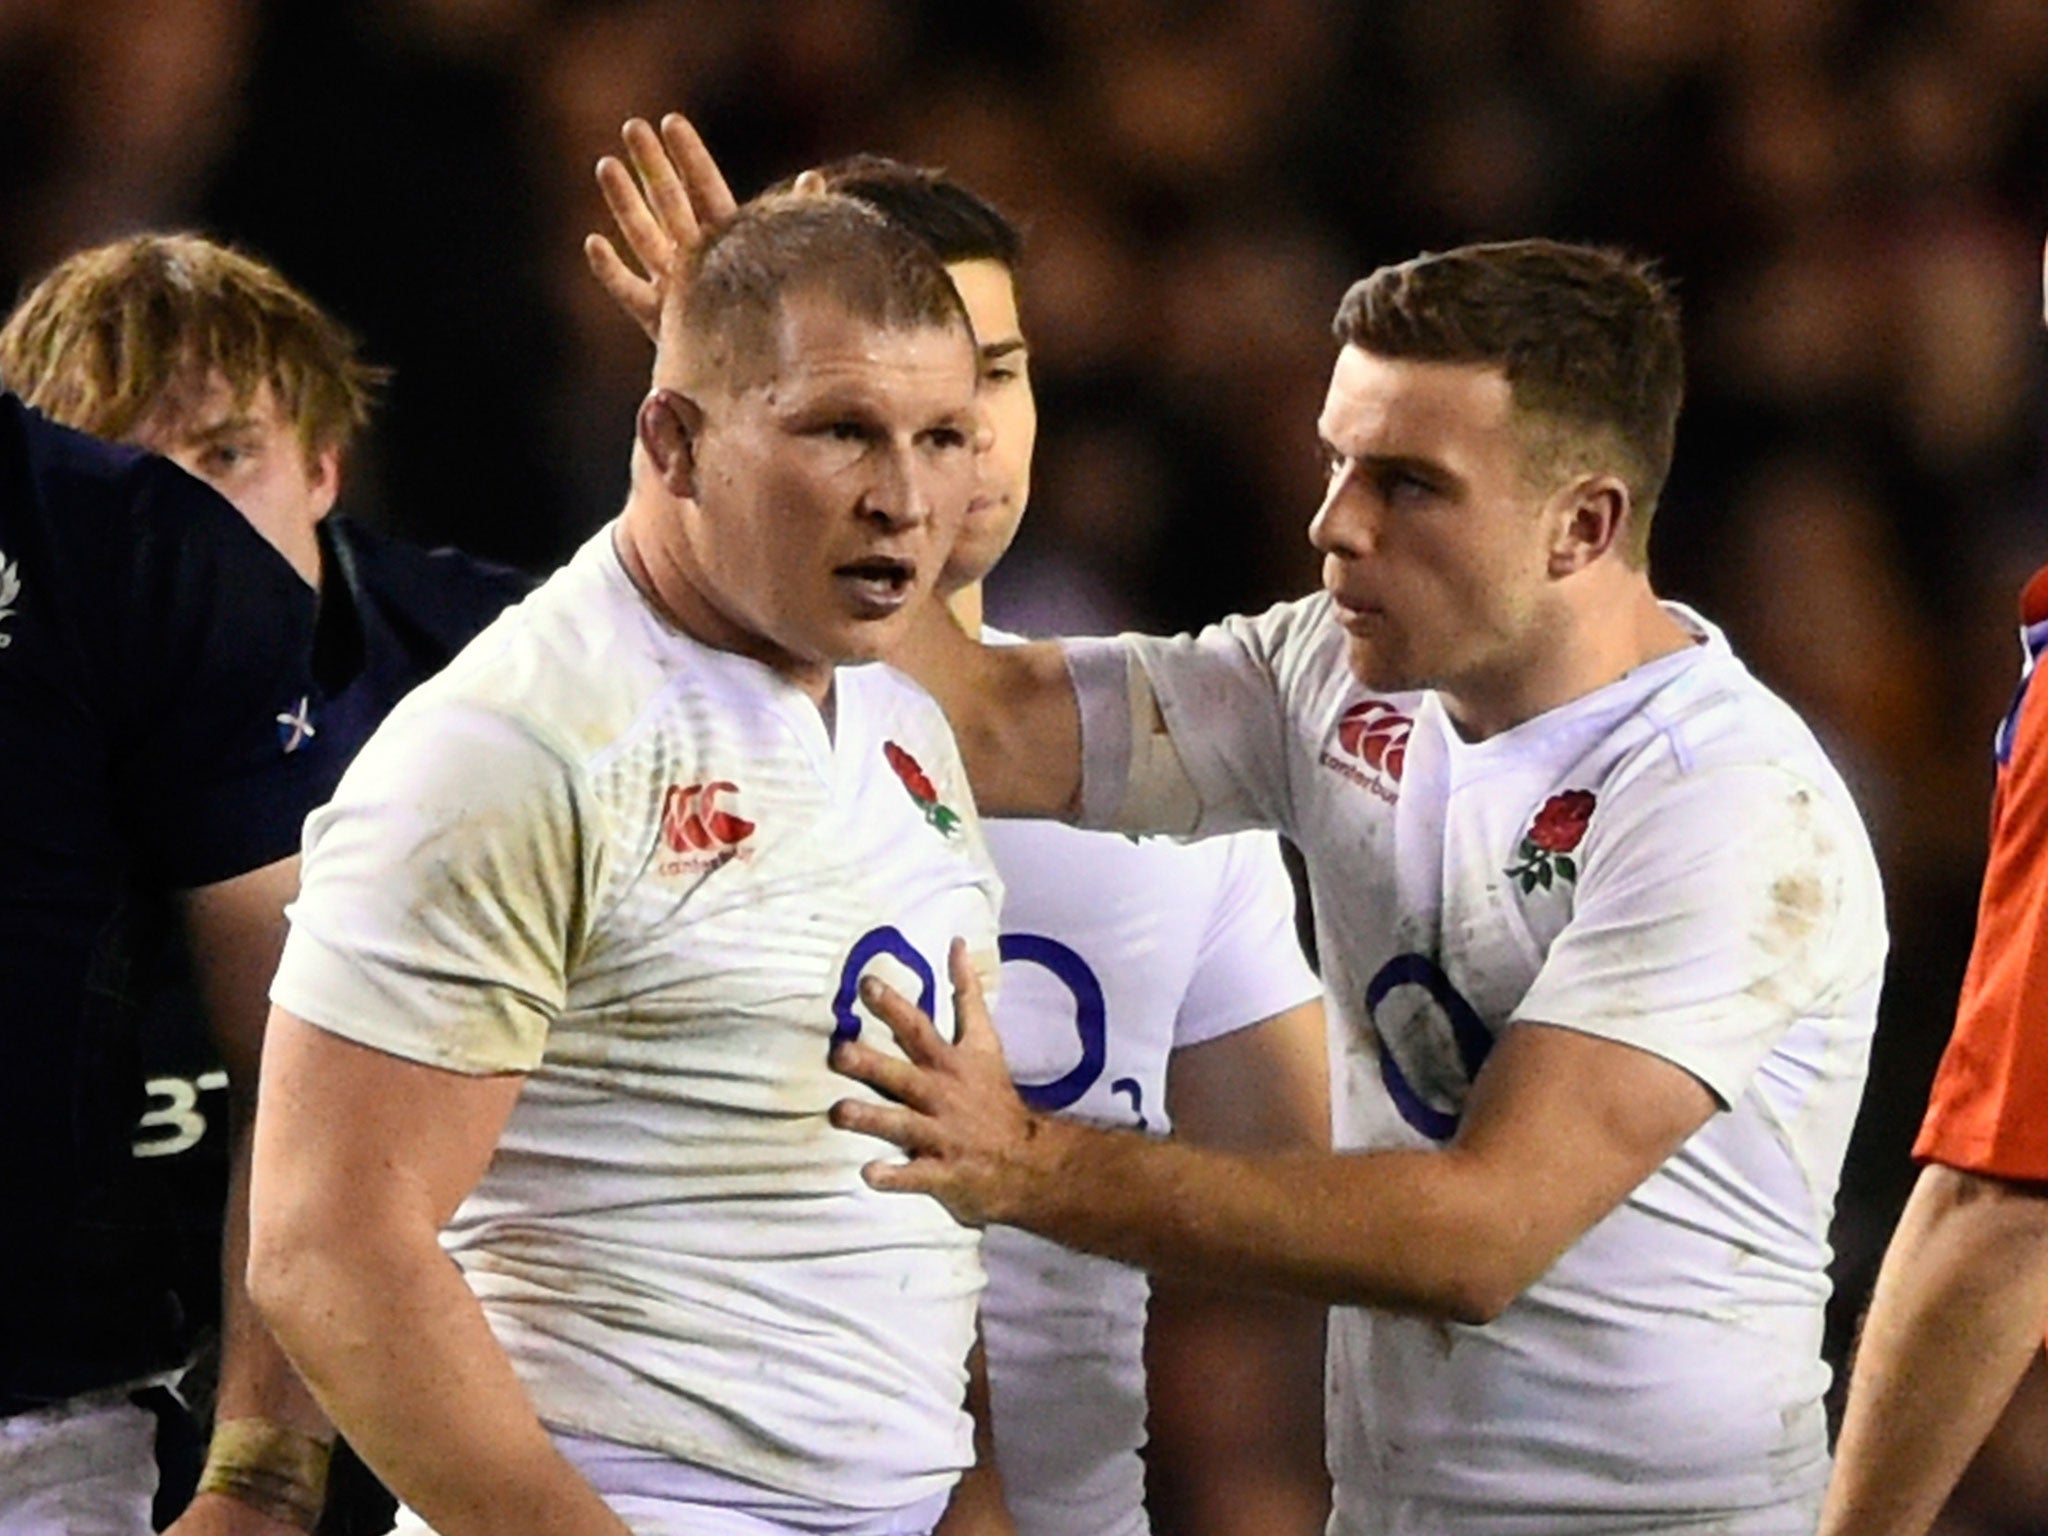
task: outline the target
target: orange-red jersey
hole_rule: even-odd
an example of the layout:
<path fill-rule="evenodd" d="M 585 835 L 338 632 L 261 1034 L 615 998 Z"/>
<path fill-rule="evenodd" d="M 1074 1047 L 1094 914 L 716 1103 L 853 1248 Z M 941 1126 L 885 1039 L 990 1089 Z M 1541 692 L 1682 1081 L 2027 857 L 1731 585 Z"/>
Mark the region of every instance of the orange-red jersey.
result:
<path fill-rule="evenodd" d="M 1982 888 L 1975 940 L 1959 1001 L 1955 1030 L 1941 1062 L 1914 1154 L 1968 1171 L 2018 1180 L 2048 1180 L 2048 685 L 2036 696 L 2033 686 L 2038 662 L 2048 646 L 2048 567 L 2031 578 L 2021 600 L 2023 667 L 2018 693 L 1996 737 L 1997 781 L 1993 802 L 1990 852 Z"/>

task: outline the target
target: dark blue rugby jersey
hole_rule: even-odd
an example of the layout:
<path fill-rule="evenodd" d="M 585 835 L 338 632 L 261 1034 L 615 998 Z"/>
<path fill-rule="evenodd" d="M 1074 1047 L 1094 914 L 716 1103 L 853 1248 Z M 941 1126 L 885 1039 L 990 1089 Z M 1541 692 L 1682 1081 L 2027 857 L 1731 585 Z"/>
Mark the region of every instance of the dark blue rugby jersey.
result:
<path fill-rule="evenodd" d="M 263 866 L 296 850 L 303 817 L 333 784 L 330 768 L 292 742 L 289 725 L 314 695 L 310 666 L 314 594 L 222 498 L 168 462 L 57 427 L 0 394 L 0 1160 L 0 1378 L 33 1351 L 93 1374 L 82 1354 L 120 1355 L 129 1319 L 104 1318 L 80 1338 L 40 1301 L 68 1310 L 79 1253 L 96 1218 L 87 1195 L 132 1128 L 139 1098 L 132 1005 L 143 986 L 130 921 L 171 891 L 201 886 Z"/>
<path fill-rule="evenodd" d="M 528 575 L 450 550 L 427 552 L 332 515 L 319 525 L 324 580 L 314 650 L 313 701 L 291 727 L 306 736 L 298 750 L 317 759 L 323 781 L 335 779 L 402 696 L 444 666 L 465 644 L 534 586 Z M 150 995 L 141 1032 L 141 1118 L 132 1128 L 129 1169 L 101 1203 L 121 1232 L 136 1306 L 154 1306 L 147 1297 L 169 1295 L 188 1335 L 218 1319 L 219 1253 L 227 1165 L 226 1076 L 206 1034 L 176 934 L 168 934 L 162 959 L 166 979 Z"/>

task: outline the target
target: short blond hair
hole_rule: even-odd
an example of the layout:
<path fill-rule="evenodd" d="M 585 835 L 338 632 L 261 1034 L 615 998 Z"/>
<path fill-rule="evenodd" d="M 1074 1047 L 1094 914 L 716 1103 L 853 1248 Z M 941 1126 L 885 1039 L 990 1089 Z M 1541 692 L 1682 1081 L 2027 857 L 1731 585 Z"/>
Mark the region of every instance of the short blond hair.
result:
<path fill-rule="evenodd" d="M 373 398 L 390 373 L 359 358 L 356 338 L 273 268 L 243 253 L 192 233 L 145 233 L 72 254 L 29 289 L 0 329 L 0 383 L 58 422 L 111 439 L 126 438 L 157 411 L 217 372 L 243 405 L 267 382 L 307 455 L 345 450 L 368 419 Z"/>

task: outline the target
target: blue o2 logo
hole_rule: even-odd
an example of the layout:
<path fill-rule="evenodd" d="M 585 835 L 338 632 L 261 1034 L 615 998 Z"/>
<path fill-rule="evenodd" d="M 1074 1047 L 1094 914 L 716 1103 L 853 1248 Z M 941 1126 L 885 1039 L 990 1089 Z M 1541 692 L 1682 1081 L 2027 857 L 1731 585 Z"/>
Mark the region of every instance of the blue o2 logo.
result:
<path fill-rule="evenodd" d="M 1019 1094 L 1034 1110 L 1055 1111 L 1075 1104 L 1102 1075 L 1106 1061 L 1106 1005 L 1101 983 L 1083 958 L 1069 946 L 1041 935 L 1018 933 L 1001 935 L 999 952 L 1002 963 L 1022 962 L 1038 965 L 1062 983 L 1074 997 L 1074 1026 L 1080 1047 L 1080 1060 L 1071 1070 L 1046 1083 L 1015 1082 Z M 1139 1110 L 1136 1084 L 1132 1084 L 1134 1112 Z"/>
<path fill-rule="evenodd" d="M 833 1002 L 834 1030 L 830 1044 L 858 1039 L 863 1024 L 855 1008 L 860 981 L 868 965 L 885 954 L 903 964 L 918 977 L 920 988 L 916 1006 L 928 1017 L 935 1018 L 937 989 L 933 967 L 897 928 L 885 925 L 867 932 L 852 948 L 843 967 L 840 983 Z"/>
<path fill-rule="evenodd" d="M 1102 984 L 1080 953 L 1055 939 L 1036 934 L 1014 933 L 999 937 L 1000 962 L 1034 964 L 1058 981 L 1073 998 L 1073 1025 L 1080 1053 L 1075 1067 L 1045 1082 L 1015 1081 L 1018 1094 L 1032 1108 L 1049 1112 L 1071 1107 L 1104 1075 L 1107 1059 L 1107 1006 Z M 910 970 L 918 980 L 917 1006 L 933 1018 L 937 995 L 935 968 L 896 927 L 884 925 L 865 933 L 848 953 L 833 1002 L 834 1029 L 831 1044 L 859 1038 L 863 1020 L 857 1009 L 860 982 L 871 963 L 887 955 Z M 1113 1084 L 1111 1092 L 1128 1097 L 1136 1126 L 1147 1129 L 1140 1083 L 1126 1077 Z"/>
<path fill-rule="evenodd" d="M 1380 969 L 1366 989 L 1365 1004 L 1377 1038 L 1381 1077 L 1389 1095 L 1404 1121 L 1424 1136 L 1447 1143 L 1457 1131 L 1465 1092 L 1493 1047 L 1493 1034 L 1432 958 L 1412 952 L 1395 957 Z M 1409 1057 L 1446 1058 L 1441 1031 L 1445 1024 L 1464 1080 L 1456 1092 L 1456 1107 L 1445 1111 L 1425 1099 L 1388 1042 L 1397 1035 L 1419 1047 Z M 1401 1020 L 1382 1023 L 1381 1011 L 1407 1001 L 1410 1009 Z M 1413 988 L 1421 988 L 1423 999 L 1407 999 L 1401 995 Z"/>

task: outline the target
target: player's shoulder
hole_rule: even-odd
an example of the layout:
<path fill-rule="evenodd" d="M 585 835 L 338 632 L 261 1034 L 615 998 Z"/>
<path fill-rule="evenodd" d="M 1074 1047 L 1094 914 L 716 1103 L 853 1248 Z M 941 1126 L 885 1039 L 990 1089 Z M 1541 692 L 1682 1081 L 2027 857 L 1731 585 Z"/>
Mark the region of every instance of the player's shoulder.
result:
<path fill-rule="evenodd" d="M 1688 613 L 1697 643 L 1692 651 L 1666 659 L 1667 671 L 1647 693 L 1618 734 L 1633 738 L 1637 757 L 1664 763 L 1673 773 L 1688 774 L 1744 765 L 1777 765 L 1792 773 L 1829 779 L 1837 777 L 1822 743 L 1799 713 L 1747 668 L 1718 630 Z"/>
<path fill-rule="evenodd" d="M 311 614 L 311 597 L 293 571 L 219 494 L 172 463 L 137 447 L 112 444 L 52 422 L 11 395 L 0 394 L 0 547 L 13 563 L 45 568 L 56 578 L 129 589 L 98 593 L 107 604 L 152 603 L 203 586 L 204 610 L 225 614 L 275 598 Z"/>
<path fill-rule="evenodd" d="M 399 709 L 412 714 L 467 705 L 521 721 L 538 736 L 561 741 L 576 756 L 593 754 L 632 729 L 654 698 L 688 671 L 702 647 L 663 630 L 617 564 L 606 530 L 588 542 L 519 604 L 505 611 L 456 655 L 446 668 L 413 690 Z"/>
<path fill-rule="evenodd" d="M 319 525 L 322 545 L 360 607 L 451 655 L 507 608 L 523 599 L 537 584 L 527 573 L 447 547 L 429 549 L 399 540 L 342 516 L 330 516 Z"/>
<path fill-rule="evenodd" d="M 43 496 L 54 493 L 83 496 L 89 508 L 126 511 L 125 502 L 95 502 L 94 492 L 109 494 L 132 489 L 136 482 L 152 474 L 153 456 L 138 448 L 113 444 L 56 423 L 8 393 L 0 395 L 0 462 L 8 476 Z"/>
<path fill-rule="evenodd" d="M 1819 817 L 1834 824 L 1842 839 L 1868 846 L 1862 818 L 1849 787 L 1810 725 L 1737 657 L 1719 632 L 1688 614 L 1703 629 L 1698 651 L 1678 658 L 1611 738 L 1602 798 L 1617 807 L 1633 805 L 1634 818 L 1673 814 L 1699 815 L 1730 833 L 1759 832 L 1791 816 L 1805 824 Z"/>
<path fill-rule="evenodd" d="M 1341 667 L 1346 650 L 1344 633 L 1336 623 L 1333 604 L 1328 594 L 1318 591 L 1301 597 L 1277 602 L 1256 613 L 1231 615 L 1212 627 L 1208 633 L 1226 634 L 1275 672 L 1313 674 L 1328 671 L 1333 662 Z"/>

